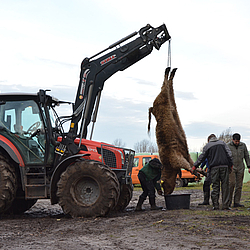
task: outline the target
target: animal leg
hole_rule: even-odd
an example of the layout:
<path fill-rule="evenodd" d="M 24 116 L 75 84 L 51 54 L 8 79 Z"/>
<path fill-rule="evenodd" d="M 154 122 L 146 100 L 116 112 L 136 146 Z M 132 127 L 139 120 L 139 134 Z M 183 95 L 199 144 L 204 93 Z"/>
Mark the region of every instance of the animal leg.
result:
<path fill-rule="evenodd" d="M 175 164 L 174 166 L 179 168 L 183 168 L 191 173 L 195 175 L 199 178 L 201 178 L 200 173 L 202 172 L 198 170 L 194 171 L 192 169 L 193 164 L 193 160 L 191 158 L 189 154 L 188 156 L 188 160 L 186 159 L 181 155 L 177 156 L 176 159 L 178 159 L 178 164 Z"/>
<path fill-rule="evenodd" d="M 178 68 L 174 68 L 171 73 L 169 79 L 170 80 L 172 81 L 174 77 L 175 73 L 177 69 Z M 166 71 L 168 69 L 167 67 Z"/>
<path fill-rule="evenodd" d="M 162 186 L 164 191 L 164 195 L 166 195 L 171 194 L 174 190 L 176 183 L 176 179 L 178 172 L 178 170 L 176 169 L 165 169 L 164 167 L 162 174 L 162 182 L 163 180 Z"/>

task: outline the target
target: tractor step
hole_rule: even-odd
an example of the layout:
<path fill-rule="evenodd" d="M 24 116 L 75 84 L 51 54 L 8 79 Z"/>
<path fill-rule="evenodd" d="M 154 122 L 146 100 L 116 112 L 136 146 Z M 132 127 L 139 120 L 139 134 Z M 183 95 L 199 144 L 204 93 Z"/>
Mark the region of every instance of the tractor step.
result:
<path fill-rule="evenodd" d="M 27 167 L 25 174 L 26 179 L 25 190 L 25 198 L 39 199 L 40 198 L 47 198 L 49 185 L 47 185 L 46 180 L 46 171 L 45 167 L 41 166 Z"/>

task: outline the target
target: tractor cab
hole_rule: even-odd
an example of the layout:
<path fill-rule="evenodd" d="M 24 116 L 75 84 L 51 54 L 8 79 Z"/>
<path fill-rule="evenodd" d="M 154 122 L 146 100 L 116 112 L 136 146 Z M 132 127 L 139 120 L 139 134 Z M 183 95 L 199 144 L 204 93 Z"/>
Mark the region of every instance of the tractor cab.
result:
<path fill-rule="evenodd" d="M 5 94 L 0 96 L 0 133 L 14 144 L 18 149 L 23 159 L 25 165 L 30 164 L 44 164 L 45 156 L 45 146 L 46 144 L 45 127 L 43 115 L 43 111 L 35 99 L 36 99 L 37 95 L 11 95 Z"/>

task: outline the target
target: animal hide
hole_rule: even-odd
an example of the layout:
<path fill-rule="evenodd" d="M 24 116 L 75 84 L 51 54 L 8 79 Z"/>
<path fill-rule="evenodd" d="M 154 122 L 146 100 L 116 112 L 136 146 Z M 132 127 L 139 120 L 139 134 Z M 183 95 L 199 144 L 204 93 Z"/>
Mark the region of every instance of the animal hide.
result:
<path fill-rule="evenodd" d="M 173 84 L 173 80 L 175 73 L 177 69 L 173 69 L 170 74 L 170 68 L 165 69 L 165 78 L 162 86 L 161 91 L 154 101 L 153 106 L 149 108 L 149 115 L 148 132 L 150 131 L 151 113 L 154 115 L 157 123 L 156 128 L 156 136 L 160 160 L 162 162 L 163 166 L 162 174 L 161 178 L 163 182 L 162 186 L 164 190 L 164 195 L 171 194 L 175 187 L 177 174 L 179 174 L 182 168 L 192 172 L 193 161 L 190 156 L 188 149 L 185 132 L 184 131 L 178 114 L 174 95 Z"/>

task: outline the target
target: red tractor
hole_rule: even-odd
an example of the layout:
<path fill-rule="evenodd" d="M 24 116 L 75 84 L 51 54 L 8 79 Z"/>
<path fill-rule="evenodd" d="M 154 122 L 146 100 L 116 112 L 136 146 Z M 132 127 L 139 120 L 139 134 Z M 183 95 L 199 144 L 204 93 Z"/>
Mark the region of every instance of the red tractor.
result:
<path fill-rule="evenodd" d="M 56 111 L 57 106 L 66 102 L 60 101 L 47 94 L 47 90 L 39 90 L 38 94 L 10 93 L 0 93 L 0 213 L 21 213 L 32 207 L 38 199 L 50 199 L 52 204 L 59 203 L 65 214 L 69 214 L 74 217 L 104 216 L 112 210 L 123 210 L 129 203 L 132 197 L 132 185 L 131 174 L 133 165 L 134 151 L 130 149 L 118 148 L 113 145 L 92 141 L 92 129 L 90 140 L 86 139 L 88 126 L 92 117 L 93 124 L 96 119 L 102 89 L 105 81 L 116 72 L 127 68 L 149 54 L 154 48 L 159 49 L 162 44 L 171 38 L 164 24 L 156 28 L 148 25 L 140 29 L 139 37 L 121 46 L 122 43 L 139 33 L 135 32 L 117 42 L 90 58 L 85 58 L 81 65 L 80 79 L 72 115 L 59 117 Z M 64 132 L 64 125 L 66 121 L 70 121 L 70 128 L 68 132 Z M 112 50 L 105 55 L 105 50 Z"/>

